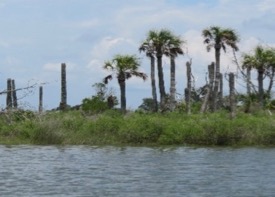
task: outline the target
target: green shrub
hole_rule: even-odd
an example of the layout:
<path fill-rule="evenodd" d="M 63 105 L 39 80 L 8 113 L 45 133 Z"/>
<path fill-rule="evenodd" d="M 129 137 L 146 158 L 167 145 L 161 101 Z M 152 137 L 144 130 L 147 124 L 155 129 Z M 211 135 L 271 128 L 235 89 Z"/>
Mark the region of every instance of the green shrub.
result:
<path fill-rule="evenodd" d="M 90 114 L 97 114 L 102 112 L 108 109 L 108 103 L 100 98 L 99 96 L 94 96 L 91 98 L 87 98 L 83 99 L 82 104 L 82 110 Z"/>
<path fill-rule="evenodd" d="M 267 115 L 267 113 L 259 112 L 254 115 L 242 113 L 238 113 L 235 119 L 229 119 L 229 114 L 223 111 L 215 113 L 185 115 L 187 114 L 176 112 L 168 112 L 161 114 L 155 113 L 131 113 L 123 114 L 118 110 L 106 110 L 105 112 L 95 115 L 85 115 L 80 111 L 53 112 L 49 112 L 44 115 L 33 114 L 34 117 L 18 119 L 7 122 L 7 114 L 0 116 L 0 138 L 1 143 L 12 143 L 12 139 L 16 142 L 39 144 L 78 144 L 101 145 L 115 145 L 119 144 L 144 145 L 185 145 L 189 144 L 196 145 L 216 145 L 220 146 L 237 145 L 275 145 L 275 120 L 274 116 Z"/>
<path fill-rule="evenodd" d="M 135 114 L 133 115 L 125 118 L 123 126 L 120 130 L 120 138 L 126 143 L 136 144 L 151 143 L 156 143 L 159 137 L 163 131 L 165 126 L 165 122 L 156 118 L 153 116 L 151 117 L 147 115 L 137 114 L 139 115 Z"/>
<path fill-rule="evenodd" d="M 31 141 L 35 144 L 62 144 L 62 143 L 64 139 L 64 135 L 62 131 L 60 129 L 60 123 L 57 121 L 52 121 L 48 122 L 43 122 L 37 125 L 37 126 L 33 131 L 31 138 Z"/>

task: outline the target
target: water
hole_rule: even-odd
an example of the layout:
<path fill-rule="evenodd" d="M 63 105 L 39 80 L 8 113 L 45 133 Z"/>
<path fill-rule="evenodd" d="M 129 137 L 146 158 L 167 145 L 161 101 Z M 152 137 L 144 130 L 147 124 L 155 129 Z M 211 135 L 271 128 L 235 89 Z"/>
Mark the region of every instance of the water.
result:
<path fill-rule="evenodd" d="M 55 196 L 59 197 L 66 196 L 90 196 L 155 197 L 174 197 L 178 196 L 203 197 L 220 197 L 225 196 L 232 197 L 275 196 L 275 149 L 269 148 L 202 148 L 180 147 L 160 147 L 156 148 L 136 147 L 101 147 L 79 146 L 66 147 L 44 146 L 0 146 L 0 195 L 5 197 L 14 196 L 26 197 L 39 196 Z"/>

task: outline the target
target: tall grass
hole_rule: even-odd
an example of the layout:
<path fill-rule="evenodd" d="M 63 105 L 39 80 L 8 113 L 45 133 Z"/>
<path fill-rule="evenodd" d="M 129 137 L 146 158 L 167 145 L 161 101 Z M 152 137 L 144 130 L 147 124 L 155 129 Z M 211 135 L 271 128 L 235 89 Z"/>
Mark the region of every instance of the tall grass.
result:
<path fill-rule="evenodd" d="M 228 113 L 221 112 L 210 114 L 200 114 L 188 115 L 180 113 L 153 114 L 129 113 L 125 115 L 121 114 L 117 111 L 108 111 L 102 114 L 90 116 L 84 115 L 79 111 L 70 111 L 66 112 L 50 112 L 44 115 L 35 115 L 28 118 L 20 119 L 16 118 L 7 120 L 6 117 L 0 116 L 0 144 L 20 143 L 41 144 L 73 144 L 104 145 L 121 145 L 125 144 L 130 145 L 176 145 L 174 144 L 183 145 L 189 144 L 196 145 L 275 145 L 275 117 L 261 113 L 253 115 L 247 114 L 238 114 L 236 118 L 232 120 L 229 117 Z"/>

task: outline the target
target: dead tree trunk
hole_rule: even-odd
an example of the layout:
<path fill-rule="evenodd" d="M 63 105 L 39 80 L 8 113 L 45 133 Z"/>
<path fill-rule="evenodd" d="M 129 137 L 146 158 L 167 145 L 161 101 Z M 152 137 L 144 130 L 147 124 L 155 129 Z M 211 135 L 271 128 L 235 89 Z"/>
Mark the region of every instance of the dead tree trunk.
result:
<path fill-rule="evenodd" d="M 209 106 L 212 112 L 213 110 L 214 112 L 214 108 L 215 102 L 214 104 L 215 100 L 214 97 L 215 91 L 214 89 L 215 85 L 214 87 L 215 77 L 215 63 L 213 62 L 208 66 L 209 78 L 209 88 L 210 90 L 209 94 L 210 92 L 209 99 Z"/>
<path fill-rule="evenodd" d="M 40 86 L 39 89 L 39 113 L 42 113 L 43 111 L 43 86 Z"/>
<path fill-rule="evenodd" d="M 207 109 L 207 104 L 208 106 L 209 99 L 211 92 L 210 86 L 208 85 L 206 85 L 205 88 L 205 94 L 204 98 L 200 111 L 200 113 L 205 113 Z"/>
<path fill-rule="evenodd" d="M 67 107 L 67 94 L 66 79 L 66 65 L 67 64 L 63 63 L 61 65 L 61 95 L 60 110 L 65 110 Z"/>
<path fill-rule="evenodd" d="M 11 86 L 12 84 L 12 103 L 13 101 L 12 105 L 14 109 L 17 109 L 18 108 L 17 95 L 16 91 L 15 80 L 12 80 L 11 84 L 12 82 Z"/>
<path fill-rule="evenodd" d="M 7 79 L 7 92 L 6 105 L 6 109 L 9 110 L 12 108 L 12 102 L 13 104 L 12 99 L 12 81 L 9 77 L 9 79 Z"/>
<path fill-rule="evenodd" d="M 236 108 L 235 93 L 235 84 L 234 73 L 229 73 L 229 89 L 230 93 L 229 97 L 230 101 L 230 118 L 233 119 L 236 115 Z"/>
<path fill-rule="evenodd" d="M 214 89 L 213 91 L 214 86 L 215 72 L 215 63 L 213 62 L 209 65 L 208 66 L 208 72 L 209 84 L 206 85 L 204 91 L 205 91 L 204 98 L 200 111 L 200 113 L 205 113 L 208 107 L 213 111 L 213 97 Z"/>
<path fill-rule="evenodd" d="M 251 94 L 251 68 L 249 65 L 246 69 L 246 80 L 247 94 L 249 97 Z"/>
<path fill-rule="evenodd" d="M 171 111 L 175 111 L 174 110 L 176 106 L 176 82 L 175 78 L 176 76 L 175 71 L 176 73 L 175 59 L 174 55 L 171 55 L 170 60 L 170 66 L 171 64 L 170 69 L 170 101 L 169 105 L 170 105 L 169 107 Z"/>
<path fill-rule="evenodd" d="M 191 85 L 192 87 L 191 80 L 191 74 L 192 76 L 191 69 L 191 61 L 187 61 L 186 63 L 187 71 L 187 88 L 185 90 L 185 96 L 186 106 L 186 110 L 187 114 L 191 114 L 191 87 L 192 89 Z"/>
<path fill-rule="evenodd" d="M 223 75 L 224 74 L 220 73 L 219 79 L 220 81 L 220 85 L 219 83 L 220 87 L 220 88 L 218 96 L 218 102 L 217 109 L 220 109 L 223 105 Z"/>

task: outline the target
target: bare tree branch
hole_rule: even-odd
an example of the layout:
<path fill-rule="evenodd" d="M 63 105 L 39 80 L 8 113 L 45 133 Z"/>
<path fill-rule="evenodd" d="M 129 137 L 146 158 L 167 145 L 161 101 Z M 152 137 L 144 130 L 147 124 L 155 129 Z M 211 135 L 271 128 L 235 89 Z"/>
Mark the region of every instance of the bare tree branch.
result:
<path fill-rule="evenodd" d="M 17 91 L 26 90 L 30 90 L 34 88 L 39 84 L 37 83 L 30 85 L 26 87 L 14 89 L 15 90 L 9 90 L 11 91 L 5 90 L 0 92 L 0 95 L 9 93 L 10 92 Z"/>

